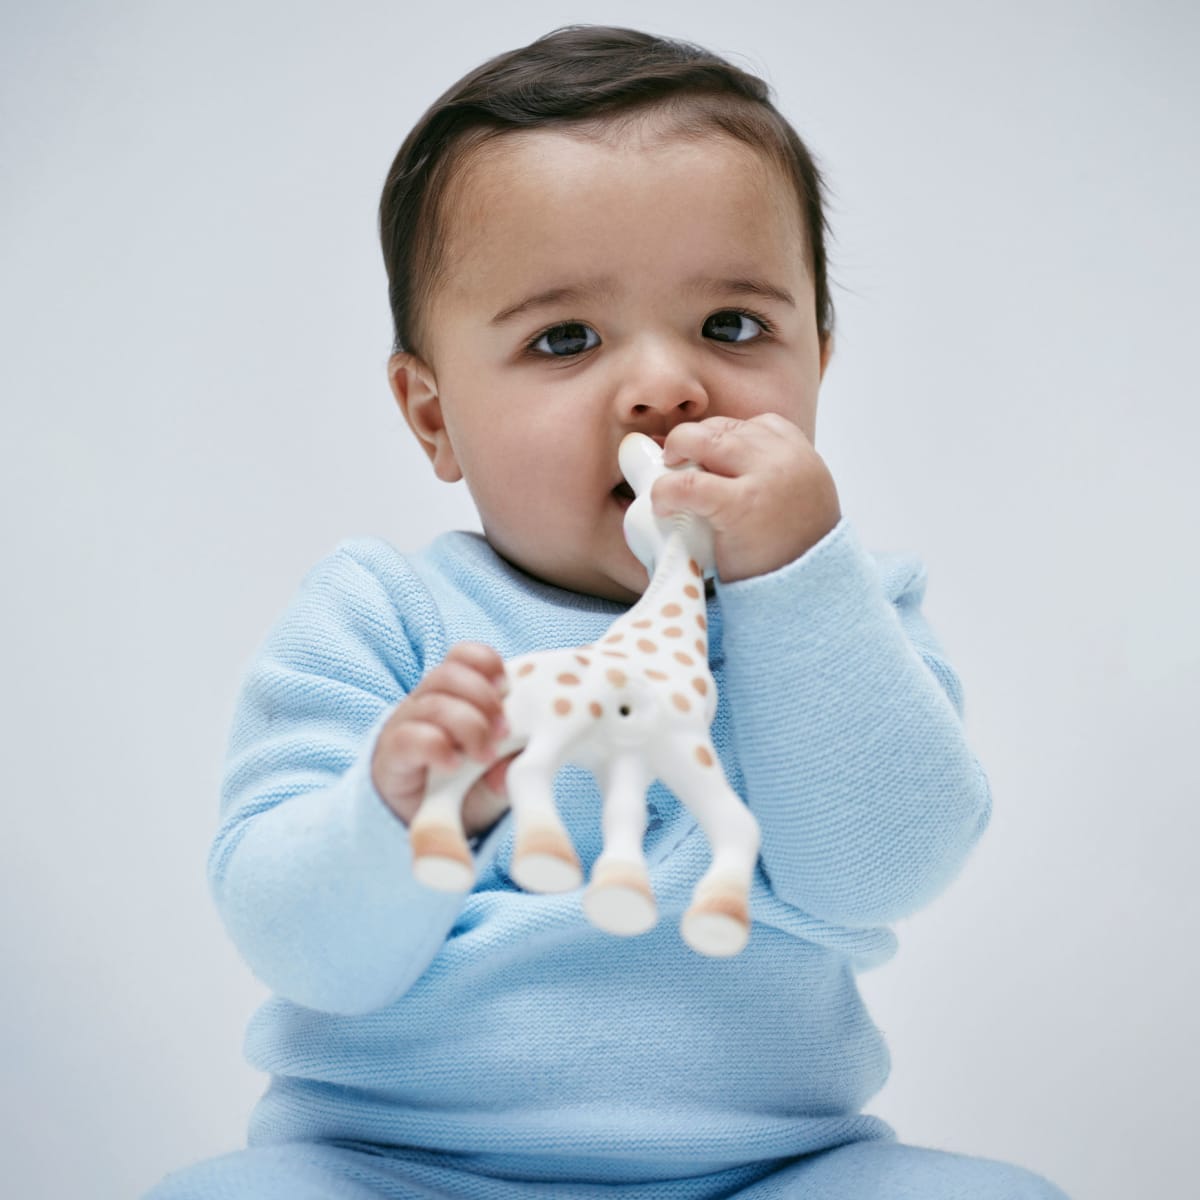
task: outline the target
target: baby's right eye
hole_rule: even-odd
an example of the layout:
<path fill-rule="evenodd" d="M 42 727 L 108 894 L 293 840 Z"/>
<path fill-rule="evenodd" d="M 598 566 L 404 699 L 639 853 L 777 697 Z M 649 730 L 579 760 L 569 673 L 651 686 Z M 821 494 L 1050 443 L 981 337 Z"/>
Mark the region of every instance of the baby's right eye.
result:
<path fill-rule="evenodd" d="M 565 357 L 576 355 L 599 344 L 599 338 L 591 328 L 581 323 L 571 322 L 554 326 L 535 337 L 526 347 L 530 352 L 546 356 Z M 596 339 L 589 343 L 588 335 Z"/>

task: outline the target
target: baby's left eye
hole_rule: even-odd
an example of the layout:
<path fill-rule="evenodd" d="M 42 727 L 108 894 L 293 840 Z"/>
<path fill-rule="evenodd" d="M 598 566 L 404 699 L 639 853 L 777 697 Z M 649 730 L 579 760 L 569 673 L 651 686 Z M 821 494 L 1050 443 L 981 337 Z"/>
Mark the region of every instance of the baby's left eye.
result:
<path fill-rule="evenodd" d="M 714 314 L 705 320 L 704 327 L 705 336 L 711 336 L 720 341 L 739 342 L 754 340 L 768 329 L 765 321 L 748 313 L 736 310 L 729 310 Z M 758 326 L 757 332 L 752 326 Z"/>

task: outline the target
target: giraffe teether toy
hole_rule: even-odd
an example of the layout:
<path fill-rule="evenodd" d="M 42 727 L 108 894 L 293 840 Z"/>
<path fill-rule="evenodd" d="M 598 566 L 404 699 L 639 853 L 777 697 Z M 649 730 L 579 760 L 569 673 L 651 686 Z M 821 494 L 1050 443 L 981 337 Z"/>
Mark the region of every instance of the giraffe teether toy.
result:
<path fill-rule="evenodd" d="M 636 935 L 654 927 L 658 916 L 643 852 L 647 786 L 659 778 L 695 816 L 710 843 L 712 858 L 681 921 L 681 936 L 698 953 L 723 957 L 739 953 L 749 938 L 749 890 L 760 843 L 758 822 L 727 781 L 708 731 L 717 707 L 715 683 L 709 669 L 704 579 L 714 571 L 711 527 L 690 513 L 660 520 L 652 513 L 649 489 L 666 470 L 701 469 L 694 464 L 665 468 L 660 447 L 649 437 L 633 432 L 620 444 L 619 466 L 637 496 L 624 517 L 625 538 L 651 577 L 645 593 L 592 645 L 525 654 L 506 661 L 505 716 L 511 730 L 494 761 L 521 750 L 508 767 L 507 787 L 516 826 L 510 873 L 520 887 L 537 892 L 571 891 L 582 883 L 582 868 L 554 803 L 553 784 L 558 768 L 569 762 L 593 771 L 603 794 L 603 851 L 594 865 L 582 906 L 591 923 L 613 934 Z M 469 761 L 453 772 L 431 770 L 425 798 L 409 826 L 414 875 L 423 883 L 438 890 L 466 892 L 474 884 L 474 863 L 461 826 L 462 800 L 470 787 L 491 765 Z"/>

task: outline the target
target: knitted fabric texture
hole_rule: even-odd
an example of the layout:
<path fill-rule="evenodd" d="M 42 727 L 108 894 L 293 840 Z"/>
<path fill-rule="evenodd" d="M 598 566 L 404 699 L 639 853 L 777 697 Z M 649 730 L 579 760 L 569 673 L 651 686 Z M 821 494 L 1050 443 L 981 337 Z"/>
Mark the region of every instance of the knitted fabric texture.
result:
<path fill-rule="evenodd" d="M 370 780 L 370 759 L 379 730 L 393 708 L 458 640 L 485 641 L 505 656 L 594 642 L 624 606 L 544 585 L 503 561 L 478 534 L 451 533 L 407 557 L 379 538 L 349 539 L 311 570 L 250 664 L 234 719 L 208 874 L 226 928 L 252 971 L 275 993 L 251 1020 L 246 1057 L 272 1078 L 250 1121 L 251 1146 L 304 1140 L 369 1144 L 397 1154 L 439 1151 L 481 1170 L 544 1172 L 560 1157 L 578 1180 L 642 1179 L 718 1170 L 892 1133 L 861 1109 L 887 1080 L 888 1052 L 860 999 L 854 973 L 887 960 L 896 946 L 888 924 L 927 903 L 954 878 L 989 819 L 988 780 L 964 739 L 962 689 L 920 610 L 927 574 L 912 556 L 867 554 L 846 517 L 803 557 L 770 574 L 716 587 L 708 606 L 710 662 L 721 698 L 712 733 L 729 780 L 760 821 L 763 841 L 751 902 L 753 926 L 748 947 L 734 959 L 706 959 L 683 944 L 677 924 L 711 856 L 693 817 L 660 783 L 651 787 L 646 853 L 661 918 L 653 931 L 632 939 L 602 934 L 583 918 L 580 890 L 555 896 L 524 893 L 508 877 L 513 821 L 508 814 L 476 845 L 477 884 L 467 897 L 430 891 L 412 878 L 406 827 L 386 808 Z M 601 851 L 600 796 L 590 773 L 564 768 L 555 794 L 586 874 Z"/>

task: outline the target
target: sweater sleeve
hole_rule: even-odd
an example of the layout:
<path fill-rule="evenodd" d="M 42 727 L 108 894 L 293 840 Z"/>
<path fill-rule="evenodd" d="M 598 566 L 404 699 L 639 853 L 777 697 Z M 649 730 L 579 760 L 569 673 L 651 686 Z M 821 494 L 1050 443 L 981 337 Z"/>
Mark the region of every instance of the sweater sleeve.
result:
<path fill-rule="evenodd" d="M 373 784 L 369 767 L 376 738 L 393 707 L 421 677 L 421 654 L 378 578 L 342 546 L 311 570 L 249 667 L 234 714 L 222 788 L 221 822 L 208 859 L 209 884 L 226 929 L 254 974 L 277 994 L 307 1008 L 358 1015 L 385 1006 L 401 996 L 424 971 L 448 935 L 463 904 L 463 896 L 430 890 L 413 877 L 407 827 L 388 809 Z M 497 828 L 475 850 L 477 869 L 496 855 Z M 418 606 L 432 615 L 432 603 L 414 578 Z"/>
<path fill-rule="evenodd" d="M 723 617 L 726 684 L 734 736 L 749 803 L 762 828 L 761 864 L 777 897 L 811 915 L 847 926 L 888 924 L 921 908 L 951 882 L 990 819 L 991 795 L 986 775 L 965 740 L 961 685 L 920 611 L 926 584 L 926 568 L 912 557 L 891 556 L 880 566 L 866 553 L 845 516 L 823 539 L 794 562 L 768 574 L 717 586 Z"/>

